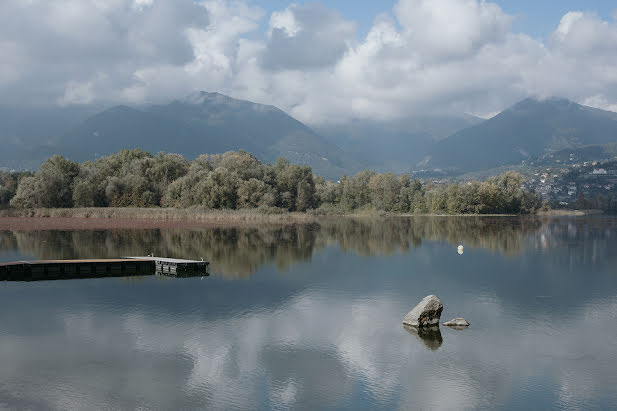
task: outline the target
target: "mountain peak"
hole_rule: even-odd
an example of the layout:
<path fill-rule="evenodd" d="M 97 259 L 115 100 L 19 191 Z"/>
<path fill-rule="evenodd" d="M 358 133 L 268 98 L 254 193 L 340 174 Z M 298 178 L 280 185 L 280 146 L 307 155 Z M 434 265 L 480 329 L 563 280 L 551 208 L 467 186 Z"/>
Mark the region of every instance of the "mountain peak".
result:
<path fill-rule="evenodd" d="M 432 167 L 450 167 L 465 171 L 472 171 L 508 165 L 516 165 L 531 158 L 543 155 L 547 152 L 567 148 L 595 144 L 603 144 L 614 142 L 617 134 L 617 114 L 584 106 L 563 98 L 552 97 L 543 99 L 528 98 L 512 106 L 496 116 L 484 122 L 456 133 L 437 144 L 432 151 Z"/>
<path fill-rule="evenodd" d="M 186 96 L 185 98 L 181 100 L 183 103 L 190 104 L 198 105 L 202 104 L 207 101 L 212 102 L 219 102 L 217 103 L 233 101 L 234 99 L 230 97 L 217 92 L 197 91 Z"/>
<path fill-rule="evenodd" d="M 580 107 L 579 104 L 568 99 L 561 97 L 552 96 L 547 98 L 530 97 L 523 100 L 515 104 L 506 110 L 534 109 L 535 110 L 541 107 L 549 107 L 560 108 L 564 109 L 576 107 Z"/>
<path fill-rule="evenodd" d="M 155 153 L 161 151 L 179 153 L 190 159 L 204 153 L 222 153 L 226 151 L 242 149 L 252 153 L 262 161 L 271 162 L 282 156 L 294 163 L 311 165 L 316 173 L 331 178 L 338 178 L 344 171 L 342 167 L 344 156 L 339 148 L 325 140 L 305 125 L 275 107 L 232 98 L 216 92 L 199 91 L 167 104 L 147 106 L 136 109 L 125 106 L 117 106 L 87 118 L 57 138 L 53 150 L 75 160 L 90 160 L 96 155 L 113 153 L 125 148 L 138 148 Z"/>
<path fill-rule="evenodd" d="M 251 101 L 238 99 L 216 92 L 197 91 L 197 92 L 190 94 L 183 99 L 178 101 L 182 104 L 200 106 L 206 105 L 211 106 L 223 106 L 237 108 L 244 108 L 259 112 L 279 112 L 282 114 L 287 115 L 275 106 L 256 103 Z"/>

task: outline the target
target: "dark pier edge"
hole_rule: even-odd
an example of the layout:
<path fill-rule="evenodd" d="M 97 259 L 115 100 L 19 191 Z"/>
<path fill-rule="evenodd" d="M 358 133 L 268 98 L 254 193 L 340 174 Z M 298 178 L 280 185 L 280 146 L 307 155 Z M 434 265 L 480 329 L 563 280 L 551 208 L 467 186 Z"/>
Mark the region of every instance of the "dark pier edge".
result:
<path fill-rule="evenodd" d="M 6 263 L 0 263 L 0 281 L 36 281 L 70 279 L 137 276 L 158 275 L 177 277 L 207 276 L 209 263 L 205 261 L 186 260 L 151 257 L 130 257 L 119 259 L 62 260 L 21 261 Z"/>

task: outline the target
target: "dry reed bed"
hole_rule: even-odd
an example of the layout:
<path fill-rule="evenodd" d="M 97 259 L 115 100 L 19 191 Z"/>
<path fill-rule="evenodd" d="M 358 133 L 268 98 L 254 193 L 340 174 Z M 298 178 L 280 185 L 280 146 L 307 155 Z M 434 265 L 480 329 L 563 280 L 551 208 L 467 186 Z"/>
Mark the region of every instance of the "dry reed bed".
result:
<path fill-rule="evenodd" d="M 0 229 L 36 229 L 37 227 L 50 229 L 91 228 L 129 228 L 168 227 L 219 226 L 240 225 L 244 226 L 305 224 L 316 222 L 318 217 L 306 213 L 276 212 L 271 212 L 260 210 L 212 210 L 190 209 L 155 208 L 68 208 L 66 209 L 12 209 L 0 210 Z"/>
<path fill-rule="evenodd" d="M 406 217 L 420 217 L 411 215 L 391 214 L 380 212 L 358 212 L 351 214 L 338 214 L 320 215 L 312 213 L 289 212 L 278 209 L 224 210 L 208 210 L 196 208 L 183 209 L 165 208 L 108 208 L 14 209 L 0 209 L 0 230 L 71 229 L 153 228 L 176 227 L 176 228 L 241 226 L 248 227 L 266 225 L 280 225 L 307 224 L 344 217 L 357 218 L 369 218 L 393 216 Z M 553 210 L 537 214 L 543 217 L 571 216 L 588 215 L 586 211 Z M 487 215 L 465 215 L 469 217 L 490 217 Z"/>

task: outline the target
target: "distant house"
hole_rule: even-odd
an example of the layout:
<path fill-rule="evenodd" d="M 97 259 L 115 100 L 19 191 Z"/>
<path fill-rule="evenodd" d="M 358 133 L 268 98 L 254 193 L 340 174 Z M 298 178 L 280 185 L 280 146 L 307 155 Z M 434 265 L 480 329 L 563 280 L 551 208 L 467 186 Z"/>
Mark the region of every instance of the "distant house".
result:
<path fill-rule="evenodd" d="M 594 169 L 592 172 L 593 175 L 607 175 L 608 173 L 606 169 L 602 168 L 597 168 L 599 169 Z"/>
<path fill-rule="evenodd" d="M 568 191 L 568 195 L 571 196 L 575 195 L 577 192 L 577 187 L 575 183 L 570 182 L 568 185 L 567 189 Z"/>

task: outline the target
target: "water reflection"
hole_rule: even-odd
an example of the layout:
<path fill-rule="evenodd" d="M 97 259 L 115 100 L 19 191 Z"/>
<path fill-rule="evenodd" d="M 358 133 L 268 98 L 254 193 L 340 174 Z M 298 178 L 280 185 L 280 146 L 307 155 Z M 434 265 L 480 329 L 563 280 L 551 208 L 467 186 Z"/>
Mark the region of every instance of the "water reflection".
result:
<path fill-rule="evenodd" d="M 450 243 L 489 249 L 508 255 L 518 255 L 523 249 L 524 238 L 540 230 L 543 226 L 539 219 L 525 218 L 492 219 L 488 218 L 421 218 L 351 219 L 327 220 L 320 223 L 287 227 L 184 229 L 115 230 L 29 231 L 0 231 L 0 258 L 6 260 L 2 255 L 17 252 L 36 259 L 107 258 L 129 255 L 145 255 L 153 252 L 157 255 L 198 259 L 203 257 L 213 262 L 213 269 L 228 275 L 247 276 L 264 264 L 274 264 L 282 271 L 296 263 L 310 260 L 314 252 L 330 245 L 338 245 L 343 251 L 351 251 L 364 256 L 389 255 L 420 247 L 424 241 L 446 241 Z"/>
<path fill-rule="evenodd" d="M 444 339 L 434 334 L 417 341 L 400 327 L 401 299 L 372 293 L 359 298 L 323 291 L 308 291 L 289 298 L 285 303 L 243 313 L 233 312 L 224 317 L 212 318 L 192 312 L 160 312 L 154 299 L 148 304 L 131 305 L 128 297 L 112 297 L 119 289 L 96 280 L 62 282 L 57 296 L 32 308 L 11 299 L 19 325 L 4 327 L 0 335 L 0 406 L 11 408 L 87 408 L 244 409 L 287 408 L 319 409 L 328 408 L 506 408 L 605 407 L 617 399 L 615 367 L 617 363 L 613 341 L 617 334 L 613 327 L 605 327 L 615 313 L 615 302 L 607 308 L 601 300 L 584 305 L 584 317 L 568 314 L 565 321 L 542 327 L 520 320 L 520 312 L 474 302 L 470 311 L 480 326 L 472 332 L 444 331 Z M 28 333 L 35 327 L 24 319 L 51 310 L 50 323 L 35 336 Z M 91 305 L 78 295 L 94 287 L 104 298 Z M 158 293 L 155 280 L 147 279 L 139 293 Z M 183 288 L 197 288 L 194 280 L 187 280 Z M 450 304 L 460 304 L 461 300 L 451 299 Z M 560 320 L 552 315 L 546 322 Z M 216 307 L 204 301 L 201 305 Z M 588 335 L 601 336 L 590 340 Z"/>
<path fill-rule="evenodd" d="M 469 250 L 475 248 L 486 249 L 508 256 L 519 256 L 528 247 L 551 251 L 584 241 L 585 247 L 574 255 L 568 254 L 567 258 L 576 258 L 591 263 L 602 260 L 613 252 L 609 240 L 615 239 L 617 223 L 613 218 L 554 220 L 543 221 L 537 218 L 476 218 L 430 217 L 400 218 L 379 218 L 326 220 L 319 223 L 286 227 L 268 226 L 257 228 L 234 227 L 230 228 L 83 230 L 0 231 L 0 261 L 8 261 L 18 255 L 22 258 L 49 259 L 94 258 L 113 258 L 121 256 L 154 254 L 172 257 L 198 259 L 202 257 L 211 261 L 213 271 L 229 276 L 248 276 L 265 264 L 273 264 L 282 272 L 297 263 L 310 261 L 314 253 L 331 245 L 336 245 L 346 252 L 352 252 L 364 256 L 389 256 L 420 248 L 424 242 L 446 242 L 454 246 L 463 245 Z M 457 249 L 462 255 L 462 248 Z"/>
<path fill-rule="evenodd" d="M 176 281 L 153 278 L 127 281 L 116 279 L 0 284 L 0 408 L 206 409 L 331 408 L 411 409 L 510 408 L 609 408 L 617 402 L 617 328 L 608 326 L 617 318 L 616 227 L 613 219 L 509 220 L 443 219 L 353 220 L 287 228 L 235 229 L 76 231 L 35 231 L 3 232 L 0 238 L 3 258 L 11 253 L 46 258 L 54 257 L 111 256 L 149 252 L 190 253 L 216 261 L 222 275 Z M 442 327 L 439 331 L 411 333 L 401 327 L 401 319 L 423 296 L 437 292 L 444 304 L 443 318 L 465 317 L 474 325 L 464 332 Z M 455 253 L 457 244 L 465 244 L 465 255 Z M 250 275 L 250 279 L 228 281 L 236 275 Z"/>
<path fill-rule="evenodd" d="M 443 340 L 439 326 L 426 327 L 422 328 L 418 328 L 411 326 L 403 325 L 403 327 L 407 332 L 415 337 L 426 346 L 429 350 L 435 351 L 443 344 Z"/>

